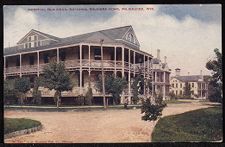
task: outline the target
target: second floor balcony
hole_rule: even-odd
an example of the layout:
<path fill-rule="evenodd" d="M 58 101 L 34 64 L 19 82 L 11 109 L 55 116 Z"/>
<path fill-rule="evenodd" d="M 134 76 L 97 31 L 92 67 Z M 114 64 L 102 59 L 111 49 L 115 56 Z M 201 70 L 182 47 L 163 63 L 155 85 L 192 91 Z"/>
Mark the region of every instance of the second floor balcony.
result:
<path fill-rule="evenodd" d="M 148 65 L 146 64 L 144 65 L 143 63 L 131 64 L 133 63 L 124 62 L 124 67 L 122 61 L 105 60 L 104 59 L 102 63 L 101 60 L 92 60 L 85 59 L 81 60 L 81 63 L 80 60 L 69 60 L 63 61 L 67 70 L 70 71 L 79 70 L 80 68 L 85 69 L 96 70 L 101 70 L 102 66 L 103 67 L 105 71 L 110 70 L 112 71 L 116 69 L 117 70 L 122 70 L 123 67 L 125 71 L 137 72 L 140 72 L 140 70 L 143 74 L 144 68 L 147 73 Z M 40 72 L 41 73 L 46 65 L 50 64 L 48 63 L 40 63 L 42 64 L 26 65 L 18 66 L 8 67 L 4 69 L 6 75 L 15 74 L 19 74 L 21 71 L 21 74 L 27 74 Z M 150 65 L 149 68 L 150 69 L 151 69 Z"/>

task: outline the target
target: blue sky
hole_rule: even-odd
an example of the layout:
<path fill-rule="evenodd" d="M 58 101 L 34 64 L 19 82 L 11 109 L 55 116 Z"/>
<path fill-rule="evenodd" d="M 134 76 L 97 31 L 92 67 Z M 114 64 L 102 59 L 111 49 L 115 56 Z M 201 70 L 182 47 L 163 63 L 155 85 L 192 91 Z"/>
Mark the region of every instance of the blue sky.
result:
<path fill-rule="evenodd" d="M 96 5 L 52 6 L 4 6 L 4 47 L 12 46 L 16 44 L 19 39 L 32 29 L 37 29 L 43 32 L 60 37 L 65 37 L 99 30 L 128 25 L 132 25 L 132 26 L 141 45 L 141 50 L 151 53 L 155 56 L 157 48 L 161 50 L 161 57 L 166 56 L 169 63 L 169 67 L 173 70 L 178 67 L 181 68 L 181 74 L 185 75 L 188 71 L 191 74 L 199 74 L 201 69 L 205 75 L 211 73 L 205 69 L 205 63 L 208 59 L 213 58 L 213 49 L 217 48 L 221 49 L 222 44 L 221 37 L 221 5 L 217 4 L 203 5 Z M 54 8 L 71 8 L 75 9 L 104 8 L 116 8 L 121 10 L 123 8 L 143 8 L 145 11 L 124 11 L 108 10 L 104 11 L 100 10 L 96 11 L 86 11 L 82 10 L 70 11 L 47 11 L 47 9 L 52 9 Z M 32 8 L 39 8 L 43 11 L 28 11 Z M 145 8 L 154 8 L 154 10 L 148 11 Z"/>

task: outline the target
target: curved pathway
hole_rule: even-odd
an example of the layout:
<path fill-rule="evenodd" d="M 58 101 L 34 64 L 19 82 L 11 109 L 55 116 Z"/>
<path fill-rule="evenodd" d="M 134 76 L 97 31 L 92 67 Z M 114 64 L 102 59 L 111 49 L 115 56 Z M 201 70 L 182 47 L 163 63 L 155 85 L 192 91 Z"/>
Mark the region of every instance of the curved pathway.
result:
<path fill-rule="evenodd" d="M 67 112 L 38 112 L 16 111 L 8 110 L 4 112 L 5 117 L 15 117 L 20 118 L 24 117 L 40 121 L 44 127 L 41 131 L 26 135 L 14 137 L 15 138 L 5 139 L 5 143 L 82 143 L 89 142 L 87 143 L 116 142 L 147 142 L 151 141 L 151 134 L 154 127 L 156 123 L 143 121 L 141 118 L 142 114 L 140 113 L 140 109 L 134 109 L 130 110 L 98 110 L 83 112 L 73 111 Z M 195 102 L 191 103 L 169 104 L 163 111 L 163 116 L 172 115 L 181 113 L 202 108 L 206 108 L 210 106 L 200 103 Z"/>

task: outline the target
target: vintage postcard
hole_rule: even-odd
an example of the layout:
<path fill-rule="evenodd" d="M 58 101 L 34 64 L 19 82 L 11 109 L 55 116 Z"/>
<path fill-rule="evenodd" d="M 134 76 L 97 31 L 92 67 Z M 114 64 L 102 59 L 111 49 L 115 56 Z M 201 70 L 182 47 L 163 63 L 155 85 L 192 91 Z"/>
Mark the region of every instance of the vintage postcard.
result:
<path fill-rule="evenodd" d="M 222 18 L 221 14 L 222 8 L 221 4 L 162 5 L 158 4 L 122 5 L 7 5 L 3 6 L 4 23 L 4 143 L 93 143 L 180 142 L 219 142 L 223 141 L 222 124 L 223 120 L 222 115 L 222 39 L 221 32 Z"/>

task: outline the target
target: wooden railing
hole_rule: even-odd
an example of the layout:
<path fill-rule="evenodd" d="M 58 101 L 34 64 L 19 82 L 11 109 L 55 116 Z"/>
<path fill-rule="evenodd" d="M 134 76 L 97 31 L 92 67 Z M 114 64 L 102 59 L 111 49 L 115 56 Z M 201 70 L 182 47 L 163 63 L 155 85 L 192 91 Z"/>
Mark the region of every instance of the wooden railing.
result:
<path fill-rule="evenodd" d="M 14 66 L 16 67 L 11 67 L 5 68 L 7 74 L 8 73 L 15 73 L 20 72 L 20 67 L 18 66 Z"/>
<path fill-rule="evenodd" d="M 37 65 L 25 65 L 21 67 L 21 71 L 22 73 L 27 72 L 36 72 L 37 70 Z"/>
<path fill-rule="evenodd" d="M 90 63 L 88 59 L 82 59 L 82 68 L 89 68 L 90 65 L 90 68 L 101 68 L 102 64 L 101 65 L 101 60 L 90 60 Z M 147 69 L 147 64 L 144 69 L 144 64 L 142 63 L 143 64 L 137 63 L 139 64 L 134 64 L 126 62 L 124 62 L 124 68 L 127 70 L 129 70 L 129 64 L 130 66 L 131 71 L 139 72 L 140 68 L 142 72 L 146 69 Z M 80 66 L 80 60 L 78 59 L 76 60 L 68 60 L 64 61 L 66 69 L 77 68 L 81 67 Z M 21 71 L 22 73 L 29 72 L 37 72 L 38 70 L 38 66 L 37 64 L 35 65 L 22 65 L 21 67 Z M 5 72 L 6 74 L 15 73 L 19 73 L 20 71 L 20 67 L 18 66 L 14 67 L 11 67 L 5 68 Z M 113 60 L 103 60 L 103 67 L 106 68 L 114 68 L 115 66 L 115 61 Z M 39 64 L 39 70 L 40 72 L 43 71 L 44 66 L 45 66 L 49 63 L 45 63 L 43 64 Z M 116 61 L 116 68 L 122 68 L 122 61 Z"/>

